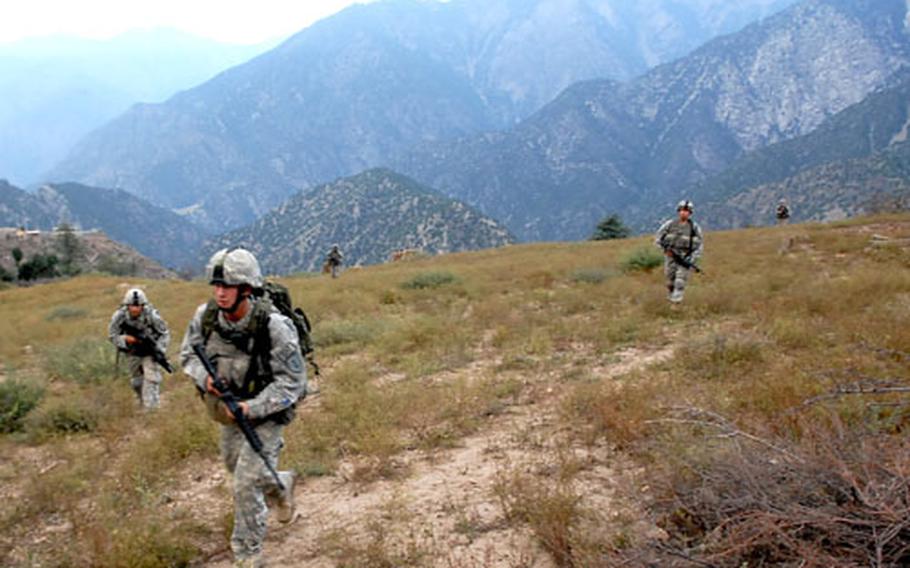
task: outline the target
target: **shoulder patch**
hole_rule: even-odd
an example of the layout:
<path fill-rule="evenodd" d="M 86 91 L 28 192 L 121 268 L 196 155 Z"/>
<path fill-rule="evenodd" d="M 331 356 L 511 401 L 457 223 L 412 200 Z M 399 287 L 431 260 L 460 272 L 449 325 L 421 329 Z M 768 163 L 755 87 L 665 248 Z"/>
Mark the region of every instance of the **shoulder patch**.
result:
<path fill-rule="evenodd" d="M 299 351 L 295 350 L 295 351 L 286 363 L 288 367 L 292 372 L 297 373 L 301 373 L 303 370 L 303 362 L 301 357 Z"/>

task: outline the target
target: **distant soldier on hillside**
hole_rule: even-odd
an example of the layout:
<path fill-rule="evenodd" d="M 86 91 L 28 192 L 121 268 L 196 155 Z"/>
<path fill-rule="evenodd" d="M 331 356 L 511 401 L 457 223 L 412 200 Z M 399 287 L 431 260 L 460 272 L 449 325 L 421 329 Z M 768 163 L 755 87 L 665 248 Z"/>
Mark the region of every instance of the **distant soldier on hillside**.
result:
<path fill-rule="evenodd" d="M 120 308 L 114 312 L 109 325 L 109 339 L 119 351 L 125 353 L 131 378 L 131 385 L 144 409 L 149 410 L 157 409 L 160 403 L 159 390 L 162 379 L 158 365 L 169 365 L 164 355 L 169 344 L 170 336 L 168 327 L 157 311 L 148 301 L 145 293 L 136 287 L 127 291 Z"/>
<path fill-rule="evenodd" d="M 234 524 L 230 542 L 236 566 L 255 568 L 263 565 L 262 545 L 266 535 L 269 507 L 276 506 L 278 521 L 289 524 L 295 517 L 294 488 L 297 479 L 293 471 L 276 471 L 283 442 L 283 429 L 295 418 L 295 404 L 305 396 L 307 385 L 306 370 L 295 324 L 268 299 L 257 295 L 265 286 L 258 261 L 249 251 L 242 249 L 223 249 L 213 255 L 206 269 L 206 276 L 212 287 L 212 300 L 198 307 L 183 339 L 180 356 L 183 369 L 203 395 L 211 417 L 221 423 L 221 453 L 225 466 L 233 476 Z"/>
<path fill-rule="evenodd" d="M 665 252 L 665 271 L 669 302 L 678 303 L 682 302 L 686 285 L 690 272 L 698 269 L 695 263 L 703 251 L 703 234 L 699 225 L 691 219 L 694 209 L 693 203 L 688 200 L 682 200 L 677 207 L 678 218 L 669 220 L 662 224 L 656 235 L 655 243 Z"/>
<path fill-rule="evenodd" d="M 778 225 L 783 225 L 788 224 L 789 220 L 791 216 L 791 212 L 786 200 L 787 199 L 780 199 L 776 208 L 776 217 Z"/>
<path fill-rule="evenodd" d="M 325 265 L 332 276 L 332 278 L 337 278 L 338 273 L 343 262 L 343 255 L 340 250 L 339 245 L 334 244 L 326 256 L 325 261 Z"/>

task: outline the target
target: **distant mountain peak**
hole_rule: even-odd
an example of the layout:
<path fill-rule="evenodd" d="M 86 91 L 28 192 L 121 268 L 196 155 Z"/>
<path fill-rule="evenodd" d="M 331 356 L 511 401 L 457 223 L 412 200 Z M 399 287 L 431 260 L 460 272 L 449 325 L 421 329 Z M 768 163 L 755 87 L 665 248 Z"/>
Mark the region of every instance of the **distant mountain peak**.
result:
<path fill-rule="evenodd" d="M 575 81 L 606 77 L 628 79 L 646 71 L 649 61 L 670 61 L 713 36 L 738 29 L 770 9 L 790 5 L 794 0 L 743 0 L 733 3 L 680 3 L 676 0 L 633 2 L 614 0 L 458 0 L 437 3 L 412 0 L 355 5 L 298 33 L 274 49 L 162 104 L 137 106 L 82 141 L 47 177 L 54 179 L 73 179 L 104 187 L 120 187 L 176 211 L 201 203 L 193 218 L 213 232 L 247 224 L 297 191 L 378 165 L 393 164 L 394 157 L 413 148 L 511 126 L 536 111 Z"/>
<path fill-rule="evenodd" d="M 215 238 L 207 244 L 203 256 L 225 246 L 245 246 L 256 254 L 266 271 L 280 273 L 317 270 L 331 244 L 340 243 L 347 265 L 382 263 L 397 249 L 418 249 L 429 254 L 495 247 L 513 242 L 513 238 L 505 228 L 467 205 L 445 197 L 405 176 L 385 168 L 376 168 L 299 193 L 251 225 Z"/>

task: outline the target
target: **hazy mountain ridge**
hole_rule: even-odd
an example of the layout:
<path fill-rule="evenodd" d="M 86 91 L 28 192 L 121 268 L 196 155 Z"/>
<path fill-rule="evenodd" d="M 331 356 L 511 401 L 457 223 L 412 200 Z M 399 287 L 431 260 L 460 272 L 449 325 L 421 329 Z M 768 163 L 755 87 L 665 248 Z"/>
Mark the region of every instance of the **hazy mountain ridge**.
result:
<path fill-rule="evenodd" d="M 808 196 L 799 196 L 813 172 L 820 176 L 819 185 L 833 187 L 832 174 L 845 175 L 848 170 L 851 178 L 869 178 L 881 165 L 880 161 L 887 154 L 893 159 L 903 153 L 899 148 L 891 152 L 892 147 L 906 143 L 910 121 L 910 71 L 903 70 L 894 77 L 893 83 L 873 93 L 860 103 L 851 106 L 828 119 L 817 129 L 806 135 L 768 146 L 745 155 L 721 173 L 708 179 L 692 188 L 691 194 L 697 201 L 709 203 L 712 210 L 725 211 L 725 201 L 738 202 L 747 194 L 755 196 L 761 195 L 759 188 L 767 189 L 769 204 L 786 195 L 785 188 L 801 201 L 803 214 L 825 210 L 824 195 L 817 192 L 810 192 L 818 202 L 808 200 Z M 867 192 L 862 192 L 862 186 L 854 183 L 852 187 L 857 194 L 850 202 L 861 205 L 875 191 L 871 186 Z M 722 217 L 715 220 L 717 226 L 740 226 L 744 221 L 741 212 L 729 219 Z M 844 214 L 861 213 L 863 208 L 839 207 Z M 747 214 L 750 225 L 760 222 L 758 217 Z M 867 176 L 859 173 L 864 167 L 871 168 Z M 827 216 L 810 215 L 805 219 L 821 219 Z M 768 222 L 774 217 L 766 217 L 763 222 Z"/>
<path fill-rule="evenodd" d="M 637 228 L 649 229 L 667 213 L 654 207 L 656 203 L 672 204 L 691 184 L 723 170 L 747 151 L 813 131 L 824 119 L 865 98 L 909 61 L 910 44 L 905 23 L 907 9 L 903 0 L 809 0 L 735 34 L 714 40 L 687 57 L 656 69 L 633 82 L 590 81 L 574 85 L 541 111 L 508 132 L 428 146 L 394 162 L 395 168 L 456 198 L 464 199 L 507 224 L 521 239 L 548 239 L 583 238 L 605 212 L 619 212 Z"/>
<path fill-rule="evenodd" d="M 143 254 L 171 267 L 184 268 L 195 268 L 197 253 L 204 239 L 204 232 L 175 213 L 155 206 L 124 191 L 89 187 L 73 183 L 46 185 L 33 194 L 4 182 L 0 184 L 0 226 L 49 230 L 64 222 L 86 230 L 99 229 L 113 239 L 128 244 Z"/>
<path fill-rule="evenodd" d="M 686 11 L 670 0 L 653 0 L 639 7 L 605 0 L 538 0 L 532 4 L 517 0 L 467 0 L 443 3 L 396 0 L 352 7 L 301 32 L 273 50 L 163 104 L 138 106 L 87 138 L 48 177 L 52 179 L 73 179 L 99 186 L 124 188 L 168 208 L 192 208 L 197 219 L 213 231 L 250 222 L 296 190 L 390 162 L 390 158 L 416 146 L 507 126 L 550 100 L 563 88 L 580 79 L 608 76 L 627 77 L 644 70 L 648 62 L 678 56 L 714 34 L 788 4 L 792 0 L 754 0 L 714 12 L 719 2 L 705 1 Z M 618 33 L 636 22 L 643 37 L 636 39 Z"/>
<path fill-rule="evenodd" d="M 206 257 L 217 249 L 233 246 L 244 246 L 253 251 L 267 272 L 284 273 L 319 270 L 331 244 L 340 244 L 347 265 L 373 264 L 387 261 L 394 250 L 417 249 L 430 254 L 489 248 L 511 243 L 514 239 L 504 227 L 465 204 L 452 200 L 397 173 L 382 169 L 374 169 L 297 194 L 270 213 L 251 225 L 220 236 L 208 242 L 202 256 Z"/>
<path fill-rule="evenodd" d="M 751 187 L 720 201 L 706 203 L 700 213 L 710 219 L 711 227 L 724 229 L 773 224 L 775 218 L 775 208 L 779 199 L 786 199 L 791 209 L 793 221 L 832 221 L 865 214 L 875 213 L 877 208 L 893 203 L 910 203 L 910 142 L 900 142 L 867 157 L 839 160 L 808 168 L 784 179 Z"/>
<path fill-rule="evenodd" d="M 169 29 L 134 30 L 108 40 L 93 40 L 54 36 L 28 39 L 0 45 L 0 174 L 22 184 L 30 184 L 61 159 L 81 138 L 140 101 L 162 101 L 182 89 L 190 88 L 229 67 L 245 61 L 267 47 L 223 44 Z"/>

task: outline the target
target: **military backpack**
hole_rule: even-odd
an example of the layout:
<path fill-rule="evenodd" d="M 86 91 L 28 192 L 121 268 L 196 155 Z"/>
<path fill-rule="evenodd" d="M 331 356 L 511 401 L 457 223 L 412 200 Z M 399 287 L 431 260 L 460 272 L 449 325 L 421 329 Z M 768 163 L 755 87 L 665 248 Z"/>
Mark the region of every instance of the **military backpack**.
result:
<path fill-rule="evenodd" d="M 283 315 L 289 318 L 297 331 L 302 355 L 313 367 L 315 375 L 319 376 L 319 369 L 313 357 L 314 350 L 309 319 L 300 307 L 293 307 L 289 291 L 283 285 L 272 282 L 266 282 L 262 289 L 255 290 L 254 295 L 257 299 L 247 327 L 244 331 L 225 332 L 218 324 L 219 308 L 213 299 L 209 301 L 202 316 L 201 327 L 202 334 L 206 341 L 214 331 L 241 350 L 249 354 L 251 361 L 242 386 L 233 393 L 244 400 L 255 397 L 272 381 L 272 375 L 269 357 L 271 349 L 271 338 L 268 327 L 269 315 L 273 306 Z M 220 422 L 229 423 L 230 419 L 220 408 L 220 404 L 217 399 L 204 393 L 203 397 L 206 402 L 213 417 Z M 270 418 L 278 423 L 287 424 L 293 418 L 294 408 L 292 407 Z"/>

